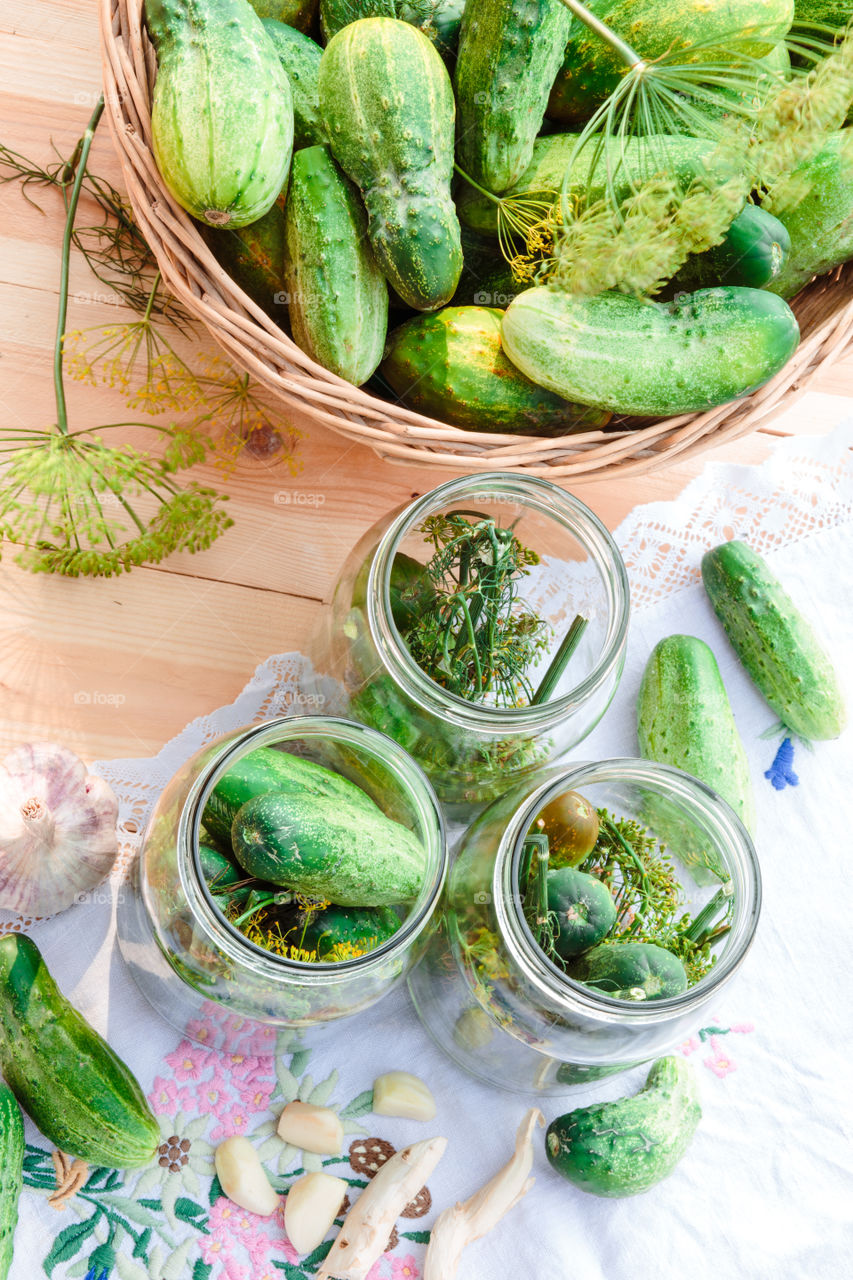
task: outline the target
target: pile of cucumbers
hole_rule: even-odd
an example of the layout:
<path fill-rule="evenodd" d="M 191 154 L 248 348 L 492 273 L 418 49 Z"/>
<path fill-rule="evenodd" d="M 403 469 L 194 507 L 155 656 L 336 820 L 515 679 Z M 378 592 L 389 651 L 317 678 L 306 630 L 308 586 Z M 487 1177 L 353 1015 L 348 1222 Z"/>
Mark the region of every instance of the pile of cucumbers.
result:
<path fill-rule="evenodd" d="M 471 430 L 553 435 L 605 426 L 612 414 L 655 417 L 702 410 L 746 394 L 776 374 L 800 342 L 797 321 L 786 302 L 811 276 L 853 256 L 853 179 L 846 165 L 845 130 L 833 135 L 803 176 L 801 204 L 779 218 L 751 203 L 736 217 L 723 244 L 689 261 L 671 284 L 669 302 L 611 293 L 588 297 L 514 280 L 499 250 L 496 200 L 508 194 L 534 197 L 560 190 L 581 127 L 619 80 L 619 71 L 606 45 L 570 14 L 562 0 L 319 0 L 273 0 L 145 0 L 145 18 L 159 61 L 152 106 L 152 146 L 164 182 L 177 201 L 198 220 L 218 262 L 309 356 L 336 375 L 437 419 Z M 593 0 L 593 11 L 651 58 L 687 40 L 706 42 L 734 29 L 775 76 L 786 67 L 785 37 L 796 15 L 794 0 L 614 0 Z M 678 181 L 685 187 L 711 163 L 712 143 L 675 135 L 663 141 Z M 574 160 L 567 188 L 593 202 L 612 165 L 605 150 L 589 147 Z M 621 165 L 626 184 L 657 173 L 661 148 L 635 137 Z M 808 0 L 808 20 L 820 21 L 821 0 Z"/>

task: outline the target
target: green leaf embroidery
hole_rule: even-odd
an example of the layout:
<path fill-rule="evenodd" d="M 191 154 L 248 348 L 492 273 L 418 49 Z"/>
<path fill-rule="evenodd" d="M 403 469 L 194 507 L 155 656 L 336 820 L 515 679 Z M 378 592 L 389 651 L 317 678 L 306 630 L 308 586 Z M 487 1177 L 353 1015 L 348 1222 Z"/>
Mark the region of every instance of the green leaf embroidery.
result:
<path fill-rule="evenodd" d="M 373 1090 L 371 1089 L 363 1092 L 341 1109 L 340 1114 L 341 1119 L 351 1118 L 367 1114 L 372 1111 L 373 1103 Z"/>
<path fill-rule="evenodd" d="M 45 1273 L 48 1277 L 52 1275 L 53 1268 L 60 1263 L 68 1261 L 76 1254 L 84 1242 L 94 1231 L 98 1215 L 96 1210 L 88 1219 L 80 1223 L 75 1223 L 63 1229 L 55 1238 L 52 1246 L 43 1264 Z"/>

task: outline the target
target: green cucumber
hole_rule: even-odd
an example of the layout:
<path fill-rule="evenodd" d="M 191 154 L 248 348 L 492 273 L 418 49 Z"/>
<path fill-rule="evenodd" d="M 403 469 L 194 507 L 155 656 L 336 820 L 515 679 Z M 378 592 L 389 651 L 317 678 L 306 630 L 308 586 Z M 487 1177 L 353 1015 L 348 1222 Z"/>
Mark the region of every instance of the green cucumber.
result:
<path fill-rule="evenodd" d="M 218 849 L 208 844 L 199 843 L 199 858 L 202 872 L 209 886 L 214 893 L 246 879 L 245 874 L 231 859 Z"/>
<path fill-rule="evenodd" d="M 541 126 L 551 86 L 562 61 L 572 17 L 560 0 L 467 0 L 462 21 L 454 80 L 458 112 L 457 159 L 462 171 L 492 192 L 503 192 L 519 179 L 530 163 L 534 142 Z"/>
<path fill-rule="evenodd" d="M 554 1170 L 580 1189 L 601 1197 L 623 1197 L 645 1192 L 671 1174 L 691 1142 L 701 1116 L 693 1069 L 683 1057 L 671 1056 L 654 1062 L 642 1091 L 633 1096 L 579 1108 L 552 1121 L 546 1133 L 546 1154 Z"/>
<path fill-rule="evenodd" d="M 647 1001 L 677 996 L 686 990 L 688 984 L 686 972 L 679 958 L 664 948 L 652 943 L 642 942 L 604 942 L 583 953 L 573 961 L 568 971 L 570 978 L 615 999 L 635 1001 Z"/>
<path fill-rule="evenodd" d="M 271 19 L 265 19 L 263 26 L 273 45 L 289 80 L 293 99 L 294 123 L 294 150 L 326 143 L 327 137 L 319 106 L 319 67 L 323 50 L 315 41 L 294 27 Z"/>
<path fill-rule="evenodd" d="M 702 640 L 688 635 L 673 635 L 662 640 L 656 645 L 649 659 L 641 682 L 638 699 L 638 735 L 641 755 L 647 759 L 674 766 L 703 781 L 725 799 L 748 829 L 753 830 L 755 821 L 752 787 L 747 759 L 714 654 Z"/>
<path fill-rule="evenodd" d="M 416 316 L 390 333 L 380 372 L 404 405 L 427 415 L 473 431 L 512 432 L 533 435 L 558 435 L 599 428 L 609 420 L 608 414 L 571 403 L 532 382 L 507 359 L 501 348 L 502 310 L 478 306 L 448 307 L 434 314 Z"/>
<path fill-rule="evenodd" d="M 311 146 L 295 153 L 289 194 L 285 216 L 286 249 L 285 282 L 293 337 L 299 346 L 325 368 L 357 386 L 368 379 L 382 360 L 387 329 L 388 288 L 367 239 L 367 219 L 356 187 L 344 175 L 325 146 Z"/>
<path fill-rule="evenodd" d="M 420 890 L 426 869 L 424 848 L 411 831 L 386 816 L 379 807 L 346 801 L 340 796 L 326 797 L 276 790 L 249 800 L 236 814 L 232 827 L 232 843 L 237 860 L 249 874 L 315 898 L 322 898 L 340 906 L 385 906 L 414 900 Z"/>
<path fill-rule="evenodd" d="M 560 957 L 568 959 L 601 942 L 615 924 L 617 912 L 611 892 L 600 879 L 569 867 L 548 871 L 547 880 L 548 909 L 556 916 L 555 950 Z"/>
<path fill-rule="evenodd" d="M 59 1150 L 94 1164 L 118 1169 L 143 1167 L 153 1159 L 161 1139 L 159 1126 L 134 1075 L 113 1050 L 64 997 L 49 972 L 36 944 L 28 936 L 15 933 L 0 937 L 0 1070 L 17 1100 L 43 1134 Z"/>
<path fill-rule="evenodd" d="M 379 265 L 402 300 L 416 310 L 435 310 L 453 297 L 462 268 L 460 230 L 449 188 L 453 169 L 455 108 L 449 75 L 438 53 L 425 35 L 408 23 L 389 18 L 364 18 L 345 27 L 329 42 L 321 61 L 319 83 L 321 108 L 334 157 L 361 191 L 368 214 L 368 234 Z"/>
<path fill-rule="evenodd" d="M 25 1151 L 25 1138 L 21 1114 L 17 1101 L 9 1088 L 0 1082 L 0 1149 L 2 1156 L 0 1163 L 0 1280 L 6 1280 L 13 1260 L 15 1228 L 17 1224 L 19 1200 L 23 1184 L 23 1163 Z"/>
<path fill-rule="evenodd" d="M 853 18 L 853 3 L 849 0 L 794 0 L 795 23 L 800 24 L 816 24 L 828 26 L 842 31 Z"/>
<path fill-rule="evenodd" d="M 768 206 L 784 225 L 791 238 L 791 253 L 782 271 L 769 285 L 770 290 L 785 298 L 793 297 L 813 276 L 823 274 L 853 257 L 853 128 L 848 127 L 831 135 L 817 155 L 794 170 L 791 179 L 797 199 L 790 207 L 779 207 L 771 200 Z"/>
<path fill-rule="evenodd" d="M 284 295 L 285 229 L 284 200 L 283 193 L 262 217 L 247 226 L 219 230 L 202 225 L 202 233 L 218 262 L 255 303 L 275 318 L 283 319 L 287 316 Z"/>
<path fill-rule="evenodd" d="M 255 221 L 268 211 L 284 186 L 290 164 L 293 140 L 293 104 L 290 84 L 260 19 L 247 0 L 144 0 L 145 19 L 157 52 L 158 68 L 153 92 L 151 126 L 154 156 L 164 182 L 177 202 L 199 220 L 214 227 L 238 227 Z"/>
<path fill-rule="evenodd" d="M 250 0 L 251 6 L 262 19 L 270 19 L 297 29 L 306 33 L 311 27 L 317 14 L 318 0 Z"/>
<path fill-rule="evenodd" d="M 375 949 L 393 936 L 400 927 L 401 920 L 390 907 L 364 908 L 330 906 L 319 912 L 311 912 L 297 920 L 294 933 L 296 943 L 301 949 L 315 952 L 320 960 L 329 961 L 348 959 Z"/>
<path fill-rule="evenodd" d="M 458 286 L 451 302 L 452 306 L 485 306 L 503 309 L 521 292 L 531 285 L 518 283 L 514 277 L 510 265 L 501 255 L 497 254 L 493 237 L 482 235 L 468 228 L 463 223 L 461 227 L 461 238 L 463 254 L 463 267 Z"/>
<path fill-rule="evenodd" d="M 787 728 L 807 741 L 837 738 L 845 726 L 847 717 L 843 692 L 831 660 L 812 628 L 760 554 L 740 540 L 731 540 L 707 552 L 702 559 L 702 580 L 711 603 L 746 671 Z"/>
<path fill-rule="evenodd" d="M 767 211 L 748 203 L 731 224 L 722 242 L 703 253 L 691 256 L 671 280 L 668 289 L 691 290 L 718 285 L 731 285 L 760 289 L 770 284 L 782 272 L 791 250 L 790 235 L 782 222 Z"/>
<path fill-rule="evenodd" d="M 270 747 L 261 747 L 249 753 L 234 763 L 217 783 L 207 800 L 202 819 L 204 826 L 213 838 L 219 841 L 227 848 L 231 848 L 231 827 L 237 812 L 248 800 L 269 791 L 287 789 L 309 797 L 314 796 L 338 798 L 350 804 L 362 804 L 371 810 L 374 804 L 362 789 L 334 771 L 299 756 Z"/>
<path fill-rule="evenodd" d="M 465 0 L 320 0 L 320 20 L 323 37 L 326 43 L 345 26 L 361 18 L 374 17 L 389 17 L 408 22 L 423 31 L 446 60 L 452 56 L 457 45 Z"/>
<path fill-rule="evenodd" d="M 670 303 L 656 303 L 612 291 L 591 297 L 573 296 L 541 285 L 519 295 L 506 311 L 502 325 L 502 346 L 509 359 L 535 382 L 569 399 L 629 415 L 662 417 L 703 410 L 743 396 L 765 383 L 784 366 L 799 344 L 799 331 L 794 314 L 783 301 L 767 291 L 732 287 L 701 290 Z"/>
<path fill-rule="evenodd" d="M 568 197 L 584 198 L 591 206 L 604 197 L 609 173 L 613 175 L 616 198 L 621 200 L 630 193 L 632 183 L 637 185 L 663 171 L 674 172 L 685 189 L 704 173 L 721 180 L 732 175 L 732 165 L 716 153 L 714 143 L 679 134 L 653 134 L 646 137 L 608 140 L 605 151 L 597 156 L 595 145 L 587 145 L 574 156 L 579 134 L 561 133 L 535 139 L 529 164 L 518 180 L 500 197 L 505 200 L 556 201 L 559 196 L 566 171 L 570 171 L 567 193 Z M 485 236 L 498 236 L 498 205 L 496 199 L 460 180 L 456 196 L 457 211 L 462 225 Z"/>
<path fill-rule="evenodd" d="M 706 63 L 735 61 L 742 55 L 758 59 L 768 54 L 786 35 L 793 20 L 794 0 L 730 0 L 716 5 L 704 0 L 681 0 L 677 5 L 670 0 L 591 0 L 587 7 L 644 58 L 651 61 L 667 55 L 670 61 Z M 578 19 L 573 21 L 562 64 L 555 78 L 548 105 L 548 117 L 565 122 L 586 121 L 619 83 L 628 68 L 613 48 Z"/>

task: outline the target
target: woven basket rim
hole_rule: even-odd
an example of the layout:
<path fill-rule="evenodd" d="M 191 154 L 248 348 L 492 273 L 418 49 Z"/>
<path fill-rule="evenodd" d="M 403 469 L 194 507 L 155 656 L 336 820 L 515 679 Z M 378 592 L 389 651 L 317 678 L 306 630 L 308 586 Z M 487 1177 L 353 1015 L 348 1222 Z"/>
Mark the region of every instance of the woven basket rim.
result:
<path fill-rule="evenodd" d="M 547 437 L 468 431 L 433 419 L 356 387 L 315 363 L 221 268 L 189 214 L 175 202 L 158 173 L 151 142 L 150 102 L 156 68 L 153 50 L 141 25 L 142 0 L 98 0 L 106 116 L 121 163 L 130 203 L 169 290 L 207 330 L 232 359 L 283 405 L 299 411 L 353 441 L 368 445 L 384 460 L 468 472 L 501 469 L 581 483 L 650 472 L 691 457 L 759 428 L 806 391 L 811 381 L 853 343 L 853 262 L 809 283 L 791 302 L 803 332 L 800 346 L 783 369 L 754 393 L 716 408 L 647 423 Z"/>

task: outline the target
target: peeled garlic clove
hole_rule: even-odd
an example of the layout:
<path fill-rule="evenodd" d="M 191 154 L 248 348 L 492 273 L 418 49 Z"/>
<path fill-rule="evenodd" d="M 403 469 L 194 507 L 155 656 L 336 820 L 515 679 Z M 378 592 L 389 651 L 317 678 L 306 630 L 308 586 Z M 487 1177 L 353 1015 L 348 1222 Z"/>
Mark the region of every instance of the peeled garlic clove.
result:
<path fill-rule="evenodd" d="M 278 1134 L 285 1142 L 305 1151 L 327 1155 L 340 1155 L 343 1147 L 343 1129 L 340 1119 L 333 1110 L 296 1100 L 287 1104 L 282 1112 L 277 1129 Z"/>
<path fill-rule="evenodd" d="M 49 743 L 20 745 L 0 763 L 0 908 L 30 916 L 45 916 L 64 909 L 96 886 L 110 871 L 118 851 L 116 828 L 118 801 L 106 781 L 88 773 L 85 764 L 67 748 Z"/>
<path fill-rule="evenodd" d="M 285 1203 L 285 1229 L 290 1242 L 299 1254 L 310 1254 L 324 1239 L 340 1210 L 348 1189 L 346 1180 L 321 1172 L 311 1172 L 297 1179 L 289 1189 Z"/>
<path fill-rule="evenodd" d="M 379 1077 L 374 1081 L 373 1104 L 372 1109 L 374 1114 L 395 1117 L 402 1117 L 422 1121 L 432 1120 L 436 1114 L 436 1105 L 434 1097 L 427 1085 L 419 1078 L 412 1074 L 401 1071 L 393 1071 Z"/>
<path fill-rule="evenodd" d="M 216 1148 L 214 1159 L 215 1168 L 224 1194 L 238 1206 L 260 1216 L 267 1217 L 275 1212 L 279 1204 L 279 1196 L 271 1185 L 254 1148 L 247 1138 L 239 1135 L 227 1139 Z"/>

